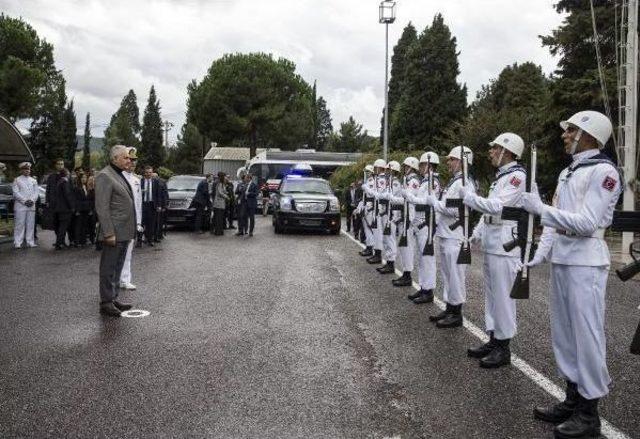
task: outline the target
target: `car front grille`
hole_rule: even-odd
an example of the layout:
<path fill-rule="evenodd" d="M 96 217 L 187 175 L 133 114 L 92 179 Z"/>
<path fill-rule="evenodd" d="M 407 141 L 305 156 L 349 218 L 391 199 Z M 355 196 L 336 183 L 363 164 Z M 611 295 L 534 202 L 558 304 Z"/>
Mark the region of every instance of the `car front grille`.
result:
<path fill-rule="evenodd" d="M 327 204 L 325 201 L 319 202 L 300 202 L 296 201 L 295 206 L 297 211 L 301 213 L 320 213 L 325 212 Z"/>

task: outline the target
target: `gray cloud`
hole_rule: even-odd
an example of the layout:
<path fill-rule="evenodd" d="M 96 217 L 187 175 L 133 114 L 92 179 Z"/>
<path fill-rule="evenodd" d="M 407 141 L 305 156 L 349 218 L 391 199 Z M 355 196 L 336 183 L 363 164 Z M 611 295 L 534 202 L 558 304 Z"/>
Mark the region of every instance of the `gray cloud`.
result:
<path fill-rule="evenodd" d="M 384 27 L 377 22 L 378 1 L 370 0 L 274 0 L 267 2 L 259 0 L 144 1 L 140 0 L 60 0 L 54 3 L 46 0 L 0 0 L 0 8 L 9 16 L 21 16 L 33 26 L 41 36 L 54 44 L 57 65 L 64 71 L 70 97 L 74 97 L 80 131 L 86 112 L 91 112 L 95 125 L 106 124 L 125 93 L 133 87 L 143 111 L 151 84 L 156 86 L 164 117 L 174 122 L 173 139 L 184 119 L 186 87 L 192 78 L 201 79 L 213 60 L 228 52 L 262 51 L 291 59 L 307 82 L 318 81 L 319 92 L 327 100 L 336 127 L 352 115 L 372 133 L 377 135 L 383 102 L 384 78 Z M 430 23 L 435 13 L 441 12 L 458 41 L 461 72 L 458 81 L 468 85 L 470 101 L 481 86 L 497 75 L 503 67 L 514 62 L 534 61 L 549 74 L 557 63 L 540 44 L 538 35 L 548 33 L 562 21 L 552 7 L 555 0 L 450 0 L 438 2 L 419 0 L 399 0 L 396 21 L 390 28 L 390 46 L 394 45 L 406 24 L 411 20 L 419 31 Z M 102 128 L 96 127 L 93 135 L 101 135 Z"/>

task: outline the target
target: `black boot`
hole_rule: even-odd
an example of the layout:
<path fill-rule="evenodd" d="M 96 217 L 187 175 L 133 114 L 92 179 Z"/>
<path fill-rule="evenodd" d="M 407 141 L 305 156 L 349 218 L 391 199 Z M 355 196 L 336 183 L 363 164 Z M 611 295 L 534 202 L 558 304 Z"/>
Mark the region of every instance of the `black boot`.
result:
<path fill-rule="evenodd" d="M 482 345 L 475 348 L 469 348 L 467 351 L 467 355 L 472 358 L 483 358 L 491 352 L 495 346 L 496 342 L 494 338 L 494 334 L 491 330 L 489 334 L 491 339 L 486 343 Z"/>
<path fill-rule="evenodd" d="M 495 339 L 495 346 L 491 352 L 483 358 L 479 362 L 480 367 L 485 368 L 497 368 L 511 363 L 511 355 L 509 345 L 510 339 L 499 340 Z"/>
<path fill-rule="evenodd" d="M 421 296 L 422 292 L 422 290 L 419 290 L 413 293 L 408 295 L 407 298 L 412 301 L 417 298 Z"/>
<path fill-rule="evenodd" d="M 381 250 L 375 250 L 375 251 L 374 255 L 366 259 L 366 261 L 370 264 L 378 264 L 382 262 L 381 254 Z"/>
<path fill-rule="evenodd" d="M 462 309 L 462 304 L 457 305 L 451 305 L 451 312 L 443 319 L 436 322 L 436 327 L 441 328 L 453 328 L 462 326 L 463 322 L 463 319 L 461 311 Z"/>
<path fill-rule="evenodd" d="M 431 316 L 429 316 L 429 320 L 433 322 L 437 322 L 445 318 L 452 312 L 451 309 L 452 306 L 450 304 L 446 303 L 446 305 L 445 310 L 435 315 Z"/>
<path fill-rule="evenodd" d="M 380 274 L 390 274 L 395 272 L 395 270 L 394 261 L 387 261 L 385 265 L 381 267 L 378 267 L 377 270 Z"/>
<path fill-rule="evenodd" d="M 434 297 L 433 290 L 425 290 L 421 289 L 419 292 L 420 294 L 417 298 L 413 299 L 413 303 L 418 304 L 428 303 L 432 303 L 434 301 Z"/>
<path fill-rule="evenodd" d="M 597 408 L 599 399 L 597 398 L 590 400 L 578 395 L 579 401 L 576 409 L 568 420 L 558 425 L 554 429 L 554 436 L 557 438 L 595 438 L 600 437 L 601 429 L 601 424 Z"/>
<path fill-rule="evenodd" d="M 364 250 L 360 251 L 359 254 L 364 257 L 369 257 L 373 255 L 373 250 L 372 246 L 367 246 Z"/>
<path fill-rule="evenodd" d="M 403 272 L 402 276 L 396 279 L 393 279 L 392 282 L 393 286 L 399 287 L 410 286 L 412 283 L 411 272 L 407 271 Z"/>
<path fill-rule="evenodd" d="M 534 410 L 534 416 L 535 418 L 546 422 L 558 424 L 563 422 L 570 418 L 577 407 L 579 399 L 579 395 L 577 389 L 577 384 L 569 381 L 567 381 L 566 392 L 566 396 L 564 401 L 549 407 L 536 407 Z"/>

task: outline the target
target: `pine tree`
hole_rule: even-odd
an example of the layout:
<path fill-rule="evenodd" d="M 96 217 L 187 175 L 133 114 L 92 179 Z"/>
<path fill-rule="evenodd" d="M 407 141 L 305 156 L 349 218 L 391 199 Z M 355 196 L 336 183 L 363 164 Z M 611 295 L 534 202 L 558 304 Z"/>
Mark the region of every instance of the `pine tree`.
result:
<path fill-rule="evenodd" d="M 388 95 L 389 121 L 402 94 L 404 84 L 404 80 L 407 61 L 407 54 L 410 48 L 417 40 L 417 32 L 411 21 L 404 29 L 401 36 L 393 50 L 393 54 L 391 58 L 391 64 Z M 384 121 L 384 107 L 381 122 L 380 139 L 383 139 Z M 391 137 L 389 142 L 393 145 Z"/>
<path fill-rule="evenodd" d="M 434 17 L 432 25 L 424 30 L 417 40 L 410 48 L 408 53 L 402 94 L 391 118 L 391 138 L 395 140 L 392 146 L 407 150 L 409 143 L 423 148 L 434 144 L 453 123 L 464 118 L 466 111 L 467 86 L 461 86 L 456 79 L 460 75 L 456 48 L 456 40 L 444 22 L 443 16 L 439 14 Z"/>
<path fill-rule="evenodd" d="M 137 136 L 139 136 L 141 132 L 141 129 L 139 113 L 139 108 L 137 104 L 137 98 L 135 93 L 133 90 L 129 90 L 129 92 L 125 96 L 121 104 L 121 109 L 128 115 L 129 119 L 129 124 L 133 132 Z"/>
<path fill-rule="evenodd" d="M 316 102 L 317 128 L 315 146 L 317 150 L 322 151 L 326 150 L 328 146 L 330 137 L 333 130 L 331 115 L 326 102 L 322 96 Z"/>
<path fill-rule="evenodd" d="M 372 150 L 373 140 L 363 128 L 362 124 L 357 123 L 351 115 L 346 122 L 341 123 L 340 129 L 336 138 L 332 145 L 332 150 L 339 152 L 364 152 Z"/>
<path fill-rule="evenodd" d="M 318 130 L 319 130 L 317 93 L 317 85 L 315 80 L 312 88 L 311 101 L 311 119 L 312 131 L 311 136 L 309 142 L 309 148 L 313 149 L 317 149 Z"/>
<path fill-rule="evenodd" d="M 90 153 L 91 155 L 90 146 L 91 137 L 90 124 L 90 113 L 87 113 L 86 116 L 84 132 L 83 147 L 82 164 L 82 168 L 87 170 L 91 168 L 91 158 Z"/>
<path fill-rule="evenodd" d="M 77 133 L 77 123 L 73 100 L 66 106 L 63 115 L 63 141 L 65 148 L 65 161 L 71 170 L 75 168 L 75 156 L 77 151 L 78 145 L 76 131 Z"/>
<path fill-rule="evenodd" d="M 198 131 L 194 124 L 188 123 L 184 123 L 181 129 L 181 133 L 178 137 L 177 142 L 175 147 L 170 149 L 167 156 L 166 165 L 178 174 L 193 174 L 200 173 L 202 168 L 203 150 L 203 144 L 208 146 L 208 143 Z"/>
<path fill-rule="evenodd" d="M 144 111 L 141 137 L 140 158 L 141 162 L 146 165 L 150 165 L 156 168 L 162 166 L 165 159 L 165 153 L 163 145 L 163 130 L 160 112 L 160 104 L 157 98 L 154 86 L 151 86 L 147 105 Z"/>
<path fill-rule="evenodd" d="M 103 165 L 109 162 L 109 156 L 111 147 L 118 144 L 140 148 L 140 141 L 135 132 L 135 125 L 140 123 L 137 118 L 138 111 L 134 93 L 131 89 L 121 102 L 120 106 L 116 112 L 112 115 L 109 125 L 104 131 L 103 158 Z"/>

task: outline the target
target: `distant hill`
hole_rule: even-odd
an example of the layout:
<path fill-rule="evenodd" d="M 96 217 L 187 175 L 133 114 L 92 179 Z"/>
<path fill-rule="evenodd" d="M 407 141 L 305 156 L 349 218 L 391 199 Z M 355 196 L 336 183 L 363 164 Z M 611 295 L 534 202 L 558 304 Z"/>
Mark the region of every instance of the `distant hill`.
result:
<path fill-rule="evenodd" d="M 104 139 L 101 137 L 92 137 L 90 141 L 90 150 L 93 151 L 98 151 L 102 149 L 104 143 Z M 77 135 L 78 149 L 81 151 L 84 146 L 84 137 L 81 135 Z"/>

